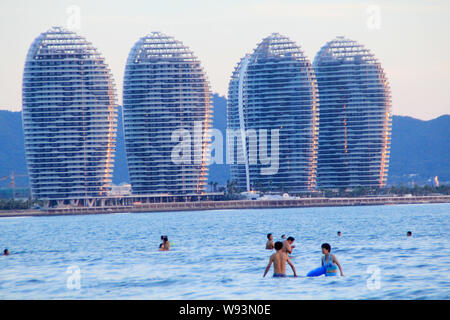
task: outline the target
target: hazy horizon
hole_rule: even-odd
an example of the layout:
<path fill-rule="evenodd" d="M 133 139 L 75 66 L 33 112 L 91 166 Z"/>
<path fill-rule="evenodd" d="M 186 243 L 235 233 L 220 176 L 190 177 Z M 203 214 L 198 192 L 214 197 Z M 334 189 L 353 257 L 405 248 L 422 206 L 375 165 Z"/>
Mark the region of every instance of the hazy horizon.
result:
<path fill-rule="evenodd" d="M 201 62 L 210 80 L 212 92 L 226 97 L 228 82 L 235 65 L 244 54 L 251 52 L 262 39 L 273 32 L 282 33 L 297 43 L 312 63 L 315 55 L 325 43 L 340 35 L 358 41 L 372 51 L 380 62 L 389 79 L 392 95 L 393 114 L 428 120 L 449 113 L 450 93 L 448 89 L 450 65 L 450 18 L 450 3 L 443 1 L 347 1 L 337 4 L 332 1 L 279 1 L 231 0 L 227 1 L 197 0 L 186 1 L 176 0 L 163 3 L 155 1 L 131 0 L 124 3 L 102 0 L 94 2 L 83 0 L 62 1 L 54 2 L 47 0 L 37 2 L 21 0 L 15 1 L 3 0 L 0 4 L 0 38 L 3 49 L 0 54 L 0 110 L 21 111 L 22 74 L 26 55 L 30 45 L 39 34 L 56 25 L 66 27 L 75 25 L 74 31 L 88 39 L 104 56 L 112 71 L 117 89 L 118 103 L 122 105 L 122 81 L 126 60 L 130 49 L 139 38 L 152 31 L 160 31 L 176 38 L 192 49 Z M 80 19 L 74 21 L 78 10 Z"/>

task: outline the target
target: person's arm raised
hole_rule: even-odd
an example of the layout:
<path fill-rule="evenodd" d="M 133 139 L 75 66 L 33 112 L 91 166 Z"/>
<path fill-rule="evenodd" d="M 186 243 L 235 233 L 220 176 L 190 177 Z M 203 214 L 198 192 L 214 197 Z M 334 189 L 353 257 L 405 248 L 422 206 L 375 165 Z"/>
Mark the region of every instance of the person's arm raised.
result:
<path fill-rule="evenodd" d="M 292 254 L 292 249 L 291 245 L 287 243 L 286 248 L 287 253 Z"/>

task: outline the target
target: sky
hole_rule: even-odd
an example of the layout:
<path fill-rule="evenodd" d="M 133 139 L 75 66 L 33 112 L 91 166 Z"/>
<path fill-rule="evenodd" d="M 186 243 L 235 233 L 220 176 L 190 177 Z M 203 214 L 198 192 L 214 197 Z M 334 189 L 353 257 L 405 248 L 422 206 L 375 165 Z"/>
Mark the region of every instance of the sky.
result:
<path fill-rule="evenodd" d="M 213 92 L 226 95 L 229 79 L 235 66 L 241 57 L 251 52 L 263 38 L 274 32 L 279 32 L 297 43 L 312 62 L 315 55 L 324 44 L 337 36 L 344 36 L 365 45 L 378 58 L 388 77 L 391 87 L 393 113 L 428 120 L 450 112 L 450 0 L 373 1 L 267 0 L 129 0 L 125 1 L 105 0 L 88 1 L 44 0 L 35 1 L 15 0 L 0 0 L 0 109 L 21 111 L 21 91 L 23 67 L 28 49 L 34 39 L 52 26 L 61 26 L 72 29 L 92 43 L 104 56 L 113 73 L 118 93 L 118 103 L 122 104 L 122 86 L 126 59 L 131 48 L 139 38 L 153 31 L 159 31 L 174 37 L 190 47 L 201 62 L 208 76 Z"/>

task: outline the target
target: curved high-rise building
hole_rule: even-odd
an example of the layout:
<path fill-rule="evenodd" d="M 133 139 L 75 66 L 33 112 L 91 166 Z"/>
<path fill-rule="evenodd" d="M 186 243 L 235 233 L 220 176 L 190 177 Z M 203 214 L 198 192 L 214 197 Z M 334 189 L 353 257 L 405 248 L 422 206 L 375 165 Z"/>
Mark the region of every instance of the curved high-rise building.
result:
<path fill-rule="evenodd" d="M 319 144 L 318 173 L 318 187 L 323 188 L 383 187 L 386 182 L 388 170 L 391 126 L 391 101 L 389 84 L 385 73 L 379 62 L 368 49 L 354 41 L 342 37 L 338 37 L 324 45 L 317 54 L 313 64 L 318 82 L 321 108 L 320 113 Z"/>
<path fill-rule="evenodd" d="M 211 94 L 208 81 L 200 62 L 190 49 L 172 37 L 157 32 L 153 32 L 141 38 L 130 51 L 127 62 L 124 79 L 123 104 L 125 140 L 129 172 L 133 193 L 138 194 L 163 193 L 176 194 L 199 194 L 206 190 L 209 157 L 209 130 L 211 126 L 212 116 Z"/>
<path fill-rule="evenodd" d="M 315 186 L 316 174 L 319 106 L 317 85 L 312 65 L 299 46 L 285 36 L 275 33 L 262 40 L 252 54 L 246 55 L 238 64 L 233 73 L 229 84 L 227 114 L 228 161 L 231 165 L 231 175 L 240 190 L 248 190 L 299 193 L 312 190 Z"/>
<path fill-rule="evenodd" d="M 44 199 L 74 199 L 105 196 L 110 189 L 113 170 L 117 119 L 117 108 L 114 84 L 111 73 L 103 57 L 86 39 L 72 32 L 59 27 L 53 27 L 36 38 L 29 49 L 26 59 L 23 77 L 23 125 L 27 165 L 33 198 Z"/>

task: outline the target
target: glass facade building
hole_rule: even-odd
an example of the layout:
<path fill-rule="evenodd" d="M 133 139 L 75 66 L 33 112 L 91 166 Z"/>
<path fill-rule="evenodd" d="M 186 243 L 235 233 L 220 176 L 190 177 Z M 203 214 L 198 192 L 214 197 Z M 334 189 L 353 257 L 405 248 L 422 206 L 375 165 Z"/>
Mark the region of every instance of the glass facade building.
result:
<path fill-rule="evenodd" d="M 236 181 L 238 189 L 245 191 L 257 190 L 264 191 L 298 193 L 315 189 L 317 159 L 319 106 L 317 85 L 312 65 L 298 45 L 283 35 L 275 33 L 262 40 L 251 54 L 245 56 L 238 64 L 233 73 L 229 84 L 227 114 L 227 144 L 232 180 Z M 276 170 L 271 170 L 273 161 L 278 161 Z"/>
<path fill-rule="evenodd" d="M 53 27 L 36 38 L 29 49 L 26 59 L 23 76 L 23 125 L 27 165 L 33 198 L 42 199 L 74 199 L 104 196 L 110 190 L 113 170 L 117 121 L 117 107 L 114 82 L 107 64 L 96 48 L 84 38 L 72 32 L 59 27 Z"/>
<path fill-rule="evenodd" d="M 313 63 L 320 93 L 320 114 L 318 172 L 318 187 L 325 188 L 383 187 L 386 183 L 389 161 L 389 154 L 392 116 L 391 111 L 391 100 L 389 84 L 385 73 L 379 62 L 368 49 L 354 41 L 342 37 L 338 37 L 323 46 L 317 54 Z"/>
<path fill-rule="evenodd" d="M 209 132 L 212 120 L 211 94 L 208 81 L 200 62 L 190 49 L 172 37 L 154 31 L 138 40 L 129 53 L 124 77 L 123 102 L 125 140 L 129 172 L 133 194 L 167 193 L 172 194 L 198 194 L 206 191 L 209 155 Z"/>

